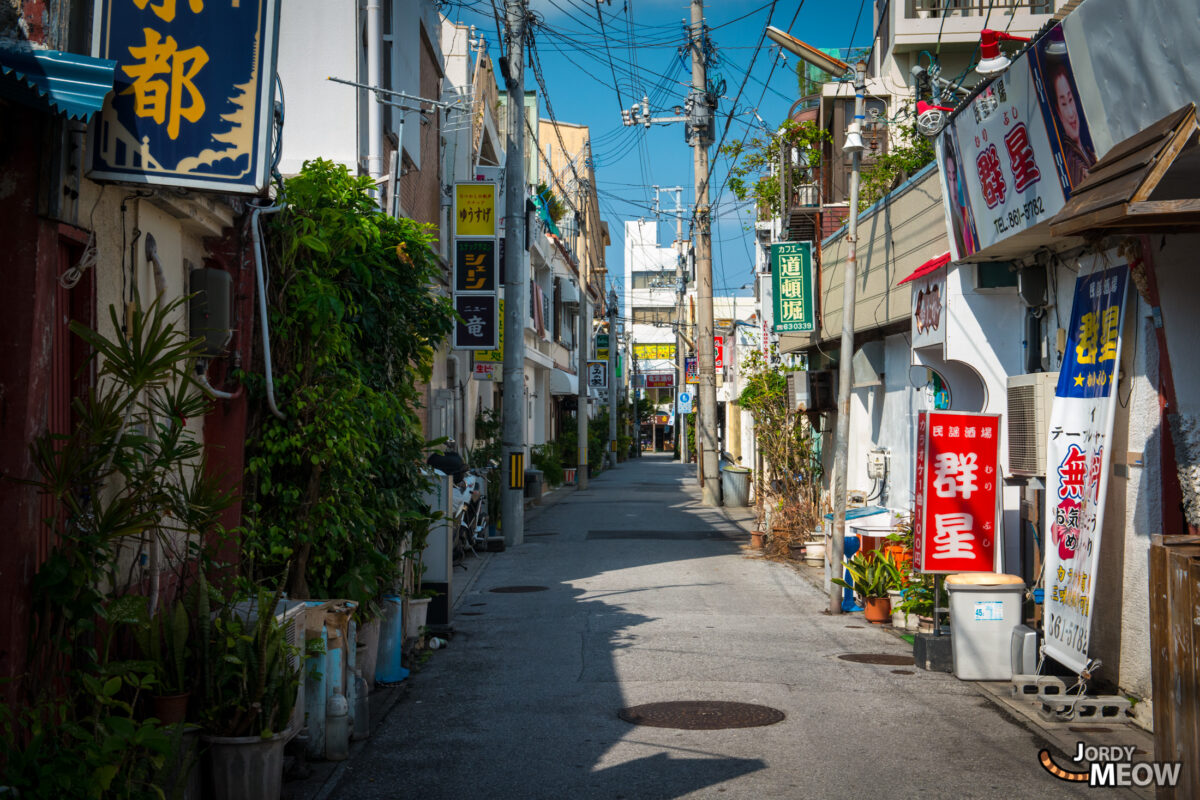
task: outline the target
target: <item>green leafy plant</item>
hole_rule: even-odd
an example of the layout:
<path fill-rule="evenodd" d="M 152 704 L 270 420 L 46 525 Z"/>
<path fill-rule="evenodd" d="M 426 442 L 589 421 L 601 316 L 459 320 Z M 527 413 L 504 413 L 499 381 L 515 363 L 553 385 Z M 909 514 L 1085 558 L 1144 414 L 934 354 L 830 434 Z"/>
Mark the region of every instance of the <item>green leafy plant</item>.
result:
<path fill-rule="evenodd" d="M 190 621 L 184 602 L 180 600 L 169 606 L 161 606 L 152 617 L 149 612 L 149 602 L 147 598 L 126 596 L 126 600 L 138 601 L 135 612 L 137 621 L 132 630 L 142 656 L 153 664 L 156 681 L 156 695 L 174 695 L 189 691 L 190 685 L 188 674 L 191 659 L 188 644 Z"/>
<path fill-rule="evenodd" d="M 900 128 L 900 143 L 891 147 L 887 153 L 877 156 L 862 169 L 861 176 L 859 210 L 864 210 L 881 199 L 908 178 L 935 159 L 935 152 L 932 140 L 920 134 L 914 124 Z"/>
<path fill-rule="evenodd" d="M 561 485 L 564 479 L 564 472 L 561 462 L 560 448 L 556 442 L 548 442 L 547 444 L 531 446 L 531 463 L 537 469 L 542 471 L 545 482 L 550 487 Z"/>
<path fill-rule="evenodd" d="M 839 577 L 835 577 L 831 580 L 836 585 L 853 590 L 855 594 L 864 599 L 876 599 L 887 598 L 889 590 L 898 589 L 901 585 L 901 572 L 889 556 L 884 554 L 859 552 L 854 554 L 845 566 L 852 579 L 852 584 Z"/>
<path fill-rule="evenodd" d="M 203 641 L 205 667 L 201 721 L 208 733 L 230 737 L 257 736 L 268 738 L 284 731 L 295 704 L 301 673 L 299 648 L 287 643 L 285 627 L 275 619 L 274 609 L 282 595 L 282 589 L 271 592 L 261 588 L 253 598 L 244 598 L 240 604 L 233 599 L 219 604 L 211 618 L 205 622 L 206 637 Z"/>
<path fill-rule="evenodd" d="M 745 142 L 736 142 L 722 146 L 721 151 L 731 162 L 728 183 L 730 189 L 739 200 L 755 199 L 760 220 L 781 215 L 779 170 L 781 141 L 783 147 L 793 149 L 799 156 L 788 163 L 788 184 L 792 186 L 815 182 L 821 163 L 822 147 L 831 141 L 830 134 L 813 122 L 788 119 L 775 132 L 754 137 Z"/>
<path fill-rule="evenodd" d="M 290 566 L 287 590 L 294 598 L 327 597 L 350 591 L 360 600 L 381 593 L 398 582 L 397 568 L 415 515 L 425 514 L 421 498 L 428 484 L 423 472 L 426 445 L 420 423 L 421 385 L 429 379 L 434 349 L 453 327 L 454 313 L 449 300 L 430 290 L 442 274 L 430 227 L 384 214 L 371 196 L 371 178 L 353 175 L 343 166 L 316 159 L 283 185 L 284 211 L 270 218 L 269 245 L 272 279 L 269 297 L 276 384 L 285 419 L 278 419 L 258 405 L 250 421 L 246 453 L 244 553 L 248 556 L 243 574 L 253 583 L 274 584 Z M 244 378 L 256 398 L 264 395 L 263 381 L 251 374 Z"/>

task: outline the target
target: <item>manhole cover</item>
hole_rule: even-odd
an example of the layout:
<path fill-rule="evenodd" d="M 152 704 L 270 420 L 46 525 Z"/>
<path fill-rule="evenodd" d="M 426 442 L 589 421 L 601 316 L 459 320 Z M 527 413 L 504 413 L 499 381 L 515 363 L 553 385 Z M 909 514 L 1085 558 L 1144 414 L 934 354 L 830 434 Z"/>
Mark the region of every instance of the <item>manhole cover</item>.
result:
<path fill-rule="evenodd" d="M 875 653 L 853 653 L 839 655 L 838 659 L 858 663 L 894 666 L 911 666 L 915 663 L 912 656 Z"/>
<path fill-rule="evenodd" d="M 473 603 L 472 602 L 471 607 L 481 607 L 486 605 L 486 603 Z"/>
<path fill-rule="evenodd" d="M 479 612 L 463 611 L 464 612 L 459 612 L 459 616 L 479 616 L 483 614 L 483 612 Z"/>
<path fill-rule="evenodd" d="M 904 675 L 910 675 L 915 674 L 914 671 L 910 670 L 899 669 L 891 670 L 892 674 Z"/>
<path fill-rule="evenodd" d="M 864 627 L 865 626 L 855 625 L 846 625 L 845 627 L 848 629 L 863 629 Z"/>
<path fill-rule="evenodd" d="M 723 701 L 675 701 L 645 704 L 619 710 L 618 716 L 625 721 L 638 725 L 689 730 L 713 730 L 764 726 L 782 721 L 786 715 L 782 711 L 762 705 Z"/>
<path fill-rule="evenodd" d="M 493 593 L 525 593 L 546 591 L 549 587 L 530 585 L 516 585 L 514 586 L 504 586 L 492 588 L 489 591 Z"/>

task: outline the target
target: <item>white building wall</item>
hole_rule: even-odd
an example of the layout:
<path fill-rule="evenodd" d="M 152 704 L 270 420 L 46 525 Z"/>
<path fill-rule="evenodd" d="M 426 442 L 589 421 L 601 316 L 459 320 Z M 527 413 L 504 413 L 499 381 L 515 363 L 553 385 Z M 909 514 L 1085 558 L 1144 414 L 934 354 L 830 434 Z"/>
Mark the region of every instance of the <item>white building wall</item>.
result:
<path fill-rule="evenodd" d="M 285 176 L 299 173 L 305 160 L 321 157 L 347 166 L 355 174 L 358 169 L 358 89 L 326 80 L 330 76 L 358 81 L 358 52 L 357 5 L 353 3 L 331 3 L 320 0 L 289 0 L 281 9 L 278 61 L 277 71 L 284 88 L 285 112 L 280 169 Z"/>

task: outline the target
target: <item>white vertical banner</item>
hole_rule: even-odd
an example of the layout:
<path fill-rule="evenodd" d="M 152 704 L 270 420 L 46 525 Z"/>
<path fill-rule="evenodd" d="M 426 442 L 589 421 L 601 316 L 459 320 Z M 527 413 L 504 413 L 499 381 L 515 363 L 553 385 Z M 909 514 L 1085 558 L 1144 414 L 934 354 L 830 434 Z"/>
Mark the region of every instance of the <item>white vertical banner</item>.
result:
<path fill-rule="evenodd" d="M 1045 544 L 1045 653 L 1077 673 L 1086 669 L 1105 501 L 1111 460 L 1111 440 L 1114 422 L 1128 267 L 1123 263 L 1101 267 L 1077 278 L 1067 344 L 1055 394 L 1048 435 L 1046 485 L 1046 519 L 1049 529 Z"/>

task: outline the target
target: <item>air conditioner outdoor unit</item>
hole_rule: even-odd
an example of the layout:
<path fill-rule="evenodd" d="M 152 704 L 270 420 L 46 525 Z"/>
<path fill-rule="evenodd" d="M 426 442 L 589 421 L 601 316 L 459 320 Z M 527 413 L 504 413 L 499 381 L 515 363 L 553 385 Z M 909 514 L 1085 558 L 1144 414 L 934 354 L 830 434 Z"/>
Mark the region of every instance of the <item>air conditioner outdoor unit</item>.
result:
<path fill-rule="evenodd" d="M 823 412 L 836 410 L 837 403 L 836 386 L 836 370 L 810 370 L 791 372 L 787 374 L 788 397 L 789 407 L 794 411 L 805 410 L 811 412 Z"/>
<path fill-rule="evenodd" d="M 1051 410 L 1058 378 L 1058 372 L 1048 372 L 1009 376 L 1007 386 L 1008 468 L 1011 475 L 1044 476 L 1046 467 L 1046 447 L 1049 434 Z"/>
<path fill-rule="evenodd" d="M 285 626 L 285 639 L 288 645 L 297 649 L 288 660 L 294 670 L 300 669 L 306 646 L 306 605 L 303 601 L 281 600 L 275 607 L 276 622 Z M 286 734 L 289 739 L 299 733 L 305 724 L 305 680 L 301 675 L 295 704 L 287 725 Z M 253 600 L 236 604 L 234 611 L 243 617 L 248 625 L 258 620 L 257 605 Z"/>

